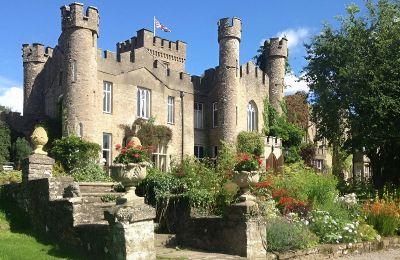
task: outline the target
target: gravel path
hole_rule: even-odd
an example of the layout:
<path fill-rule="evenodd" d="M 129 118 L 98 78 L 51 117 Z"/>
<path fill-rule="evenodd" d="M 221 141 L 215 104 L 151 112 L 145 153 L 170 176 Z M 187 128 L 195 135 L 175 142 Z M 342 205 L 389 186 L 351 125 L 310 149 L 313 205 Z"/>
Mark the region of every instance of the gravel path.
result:
<path fill-rule="evenodd" d="M 339 258 L 333 258 L 336 259 L 362 260 L 400 260 L 400 249 L 396 248 L 398 249 L 388 249 L 367 253 L 366 253 L 358 255 L 351 255 Z"/>

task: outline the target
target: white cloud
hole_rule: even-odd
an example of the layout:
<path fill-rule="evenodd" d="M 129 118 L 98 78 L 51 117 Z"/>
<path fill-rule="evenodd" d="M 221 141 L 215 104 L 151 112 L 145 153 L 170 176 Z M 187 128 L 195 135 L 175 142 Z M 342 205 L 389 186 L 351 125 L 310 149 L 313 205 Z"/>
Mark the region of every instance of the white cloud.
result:
<path fill-rule="evenodd" d="M 286 95 L 290 95 L 295 93 L 299 91 L 303 91 L 308 92 L 309 90 L 309 88 L 306 82 L 305 81 L 300 79 L 301 76 L 299 77 L 292 73 L 288 74 L 284 77 L 286 87 L 284 90 L 284 94 Z"/>
<path fill-rule="evenodd" d="M 19 87 L 12 87 L 10 88 L 4 89 L 3 93 L 0 96 L 0 104 L 7 107 L 10 107 L 12 111 L 21 112 L 22 114 L 23 106 L 23 89 Z"/>
<path fill-rule="evenodd" d="M 290 28 L 285 30 L 277 33 L 278 37 L 282 37 L 286 36 L 286 37 L 288 40 L 288 47 L 289 49 L 294 48 L 300 44 L 302 44 L 306 38 L 308 38 L 310 35 L 310 29 L 305 27 L 301 27 L 297 28 L 294 28 L 296 29 Z"/>

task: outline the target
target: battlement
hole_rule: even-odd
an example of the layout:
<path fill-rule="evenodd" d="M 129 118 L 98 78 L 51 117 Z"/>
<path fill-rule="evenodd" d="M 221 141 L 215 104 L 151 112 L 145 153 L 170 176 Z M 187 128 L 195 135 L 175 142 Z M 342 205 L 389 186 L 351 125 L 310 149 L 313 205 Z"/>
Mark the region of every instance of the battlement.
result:
<path fill-rule="evenodd" d="M 62 25 L 62 29 L 63 31 L 69 28 L 73 28 L 78 27 L 87 29 L 91 30 L 97 34 L 99 30 L 99 16 L 98 9 L 95 7 L 89 6 L 84 13 L 84 5 L 80 3 L 73 3 L 69 5 L 61 7 Z"/>
<path fill-rule="evenodd" d="M 226 38 L 235 38 L 240 41 L 241 40 L 242 24 L 241 20 L 239 18 L 233 17 L 235 18 L 223 18 L 219 20 L 218 25 L 218 43 L 221 39 Z"/>
<path fill-rule="evenodd" d="M 32 45 L 30 44 L 24 44 L 22 45 L 23 57 L 23 62 L 40 62 L 45 63 L 49 57 L 51 57 L 53 53 L 53 48 L 49 47 L 45 47 L 43 44 L 39 43 L 33 43 Z"/>
<path fill-rule="evenodd" d="M 241 67 L 239 69 L 240 73 L 240 78 L 249 78 L 261 81 L 264 85 L 265 83 L 266 76 L 265 73 L 261 70 L 251 61 L 250 61 L 245 64 L 239 66 Z"/>
<path fill-rule="evenodd" d="M 185 42 L 178 40 L 174 42 L 157 36 L 154 37 L 153 32 L 146 29 L 142 29 L 137 31 L 137 35 L 123 42 L 117 43 L 117 53 L 121 53 L 125 52 L 132 51 L 139 48 L 145 47 L 145 48 L 156 52 L 160 52 L 186 59 L 186 49 L 187 45 Z M 174 59 L 174 56 L 169 58 Z"/>
<path fill-rule="evenodd" d="M 278 148 L 282 146 L 282 139 L 277 137 L 271 136 L 266 136 L 264 140 L 264 144 L 269 147 L 273 147 Z"/>
<path fill-rule="evenodd" d="M 265 41 L 264 43 L 264 47 L 267 51 L 268 49 L 269 56 L 280 56 L 286 58 L 288 54 L 287 47 L 287 42 L 288 40 L 284 37 L 282 38 L 270 38 L 270 39 Z"/>

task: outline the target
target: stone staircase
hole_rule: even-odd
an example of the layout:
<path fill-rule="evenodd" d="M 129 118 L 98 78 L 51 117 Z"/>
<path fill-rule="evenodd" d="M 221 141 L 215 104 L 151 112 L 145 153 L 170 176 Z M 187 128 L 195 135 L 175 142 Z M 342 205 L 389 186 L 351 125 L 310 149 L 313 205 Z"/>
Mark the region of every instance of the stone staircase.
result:
<path fill-rule="evenodd" d="M 110 208 L 115 205 L 115 199 L 126 194 L 123 192 L 118 192 L 114 190 L 116 183 L 106 182 L 80 182 L 79 185 L 81 194 L 81 198 L 82 202 L 74 207 L 74 215 L 76 216 L 76 220 L 74 226 L 84 225 L 91 224 L 107 224 L 107 222 L 104 218 L 104 211 Z"/>

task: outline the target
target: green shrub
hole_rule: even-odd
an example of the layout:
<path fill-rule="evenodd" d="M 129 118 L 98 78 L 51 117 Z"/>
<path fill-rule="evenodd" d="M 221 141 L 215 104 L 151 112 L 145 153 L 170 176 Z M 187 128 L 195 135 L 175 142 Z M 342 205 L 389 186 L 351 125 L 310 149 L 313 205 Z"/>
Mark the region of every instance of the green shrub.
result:
<path fill-rule="evenodd" d="M 360 224 L 358 227 L 357 231 L 360 236 L 361 240 L 364 241 L 380 240 L 381 237 L 380 236 L 376 230 L 370 225 L 366 224 Z"/>
<path fill-rule="evenodd" d="M 183 187 L 181 183 L 180 179 L 170 173 L 166 173 L 156 168 L 148 168 L 148 173 L 145 179 L 139 184 L 137 188 L 137 192 L 141 195 L 145 197 L 147 203 L 151 205 L 156 206 L 157 201 L 161 198 L 175 196 L 183 193 Z"/>
<path fill-rule="evenodd" d="M 0 164 L 2 164 L 5 162 L 9 161 L 10 155 L 11 141 L 10 130 L 8 126 L 4 121 L 0 121 Z"/>
<path fill-rule="evenodd" d="M 10 183 L 20 183 L 22 180 L 22 172 L 20 171 L 15 170 L 13 171 L 0 171 L 0 185 L 2 185 Z"/>
<path fill-rule="evenodd" d="M 17 169 L 20 169 L 21 164 L 22 160 L 30 155 L 32 151 L 32 149 L 29 142 L 24 138 L 22 138 L 18 137 L 16 141 L 12 144 L 11 149 L 11 157 Z"/>
<path fill-rule="evenodd" d="M 212 164 L 207 161 L 200 161 L 194 158 L 187 157 L 179 164 L 173 165 L 170 171 L 166 173 L 154 168 L 150 169 L 146 178 L 138 187 L 138 193 L 145 196 L 147 203 L 154 205 L 161 200 L 166 201 L 172 197 L 181 197 L 187 199 L 192 207 L 196 208 L 201 211 L 212 214 L 222 214 L 226 206 L 231 203 L 237 191 L 236 186 L 229 183 L 227 177 L 218 173 Z"/>
<path fill-rule="evenodd" d="M 317 207 L 324 204 L 333 202 L 338 193 L 336 189 L 337 181 L 333 175 L 328 174 L 324 175 L 318 174 L 311 168 L 307 167 L 302 163 L 297 163 L 285 166 L 283 176 L 275 178 L 273 182 L 273 188 L 283 188 L 289 190 L 292 197 L 300 201 L 308 201 L 313 203 L 313 205 Z"/>
<path fill-rule="evenodd" d="M 238 134 L 237 139 L 237 151 L 240 153 L 244 153 L 255 154 L 253 155 L 259 156 L 263 154 L 264 150 L 264 142 L 263 137 L 260 133 L 254 132 L 249 132 L 243 131 Z"/>
<path fill-rule="evenodd" d="M 71 175 L 74 179 L 75 181 L 88 182 L 112 182 L 113 180 L 106 173 L 99 164 L 98 164 L 94 162 L 89 162 L 91 163 L 83 164 L 80 166 L 75 168 L 71 171 Z"/>
<path fill-rule="evenodd" d="M 99 159 L 99 156 L 101 148 L 98 144 L 86 141 L 76 136 L 68 136 L 61 139 L 55 140 L 52 147 L 49 152 L 50 156 L 54 158 L 58 162 L 59 162 L 67 173 L 71 173 L 72 170 L 76 168 L 83 168 L 87 164 L 95 162 Z"/>
<path fill-rule="evenodd" d="M 318 244 L 318 237 L 314 234 L 306 227 L 302 224 L 298 222 L 287 219 L 288 218 L 279 217 L 278 218 L 270 219 L 267 223 L 267 251 L 276 251 L 280 252 L 284 251 L 302 249 L 309 248 Z"/>

